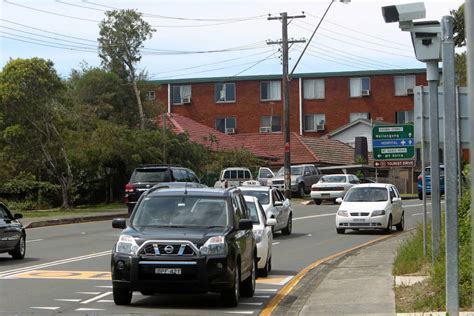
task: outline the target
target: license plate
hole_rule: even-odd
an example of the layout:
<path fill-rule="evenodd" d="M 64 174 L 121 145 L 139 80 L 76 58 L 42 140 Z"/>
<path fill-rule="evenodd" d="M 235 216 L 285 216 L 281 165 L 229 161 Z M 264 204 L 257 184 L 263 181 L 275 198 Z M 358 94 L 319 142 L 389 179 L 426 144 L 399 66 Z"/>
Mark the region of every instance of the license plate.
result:
<path fill-rule="evenodd" d="M 328 197 L 331 195 L 328 193 L 322 193 L 322 195 L 321 193 L 322 197 Z"/>
<path fill-rule="evenodd" d="M 365 219 L 358 218 L 354 218 L 353 221 L 356 222 L 365 222 Z"/>
<path fill-rule="evenodd" d="M 155 268 L 155 274 L 159 274 L 176 275 L 181 275 L 181 269 L 179 268 Z"/>

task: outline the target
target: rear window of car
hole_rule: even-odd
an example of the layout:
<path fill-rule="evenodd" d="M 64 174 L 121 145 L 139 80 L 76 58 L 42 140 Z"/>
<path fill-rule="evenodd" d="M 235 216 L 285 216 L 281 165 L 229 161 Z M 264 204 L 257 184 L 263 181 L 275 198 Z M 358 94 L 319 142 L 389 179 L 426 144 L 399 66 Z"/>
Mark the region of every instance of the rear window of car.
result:
<path fill-rule="evenodd" d="M 136 169 L 132 176 L 131 181 L 132 183 L 149 182 L 170 182 L 173 180 L 170 177 L 168 169 L 164 168 L 151 169 L 147 168 L 148 169 Z"/>
<path fill-rule="evenodd" d="M 223 177 L 225 179 L 251 179 L 251 175 L 249 171 L 247 170 L 226 170 Z"/>
<path fill-rule="evenodd" d="M 346 180 L 346 176 L 323 176 L 320 180 L 319 182 L 322 183 L 343 183 L 347 182 Z"/>
<path fill-rule="evenodd" d="M 362 188 L 354 188 L 350 190 L 344 198 L 344 201 L 349 202 L 379 202 L 388 200 L 388 194 L 386 188 L 376 188 L 364 187 Z"/>
<path fill-rule="evenodd" d="M 253 196 L 257 198 L 261 204 L 265 205 L 270 203 L 269 197 L 269 193 L 265 191 L 257 191 L 245 190 L 246 189 L 242 190 L 243 194 L 246 195 Z"/>

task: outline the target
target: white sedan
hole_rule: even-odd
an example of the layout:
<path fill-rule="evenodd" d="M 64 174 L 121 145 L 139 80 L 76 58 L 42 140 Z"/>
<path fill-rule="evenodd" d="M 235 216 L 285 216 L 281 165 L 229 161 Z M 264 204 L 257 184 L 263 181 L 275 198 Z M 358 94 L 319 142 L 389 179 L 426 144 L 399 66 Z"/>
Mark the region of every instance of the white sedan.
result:
<path fill-rule="evenodd" d="M 314 200 L 315 204 L 319 205 L 324 200 L 332 200 L 335 204 L 336 198 L 342 198 L 351 187 L 355 185 L 361 183 L 357 176 L 350 174 L 334 174 L 332 175 L 326 175 L 322 177 L 318 182 L 312 185 L 311 190 L 310 197 Z"/>
<path fill-rule="evenodd" d="M 250 217 L 253 222 L 253 232 L 256 240 L 257 250 L 257 257 L 259 258 L 258 265 L 259 275 L 266 277 L 271 269 L 272 246 L 273 240 L 273 235 L 271 227 L 276 224 L 276 220 L 273 218 L 267 218 L 262 206 L 258 200 L 258 199 L 252 196 L 244 196 L 247 207 L 250 212 Z"/>
<path fill-rule="evenodd" d="M 386 233 L 390 233 L 394 224 L 399 232 L 404 230 L 404 211 L 402 206 L 400 194 L 395 186 L 390 184 L 363 184 L 352 187 L 345 196 L 344 199 L 338 198 L 337 202 L 341 204 L 336 215 L 336 230 L 338 234 L 343 234 L 347 228 L 356 230 L 363 229 L 383 229 Z"/>

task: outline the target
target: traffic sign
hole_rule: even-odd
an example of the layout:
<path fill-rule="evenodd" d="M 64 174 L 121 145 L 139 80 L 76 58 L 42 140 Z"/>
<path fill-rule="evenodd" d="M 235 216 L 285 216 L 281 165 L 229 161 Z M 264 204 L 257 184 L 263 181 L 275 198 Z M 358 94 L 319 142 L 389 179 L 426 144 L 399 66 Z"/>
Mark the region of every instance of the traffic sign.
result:
<path fill-rule="evenodd" d="M 391 160 L 387 161 L 374 161 L 374 166 L 378 168 L 382 168 L 399 167 L 414 167 L 415 165 L 415 161 L 413 160 L 400 160 L 398 161 Z"/>
<path fill-rule="evenodd" d="M 373 151 L 373 158 L 377 161 L 399 161 L 412 159 L 415 155 L 414 126 L 410 124 L 405 124 L 401 125 L 378 125 L 373 127 L 372 135 Z M 391 165 L 395 167 L 396 163 Z"/>

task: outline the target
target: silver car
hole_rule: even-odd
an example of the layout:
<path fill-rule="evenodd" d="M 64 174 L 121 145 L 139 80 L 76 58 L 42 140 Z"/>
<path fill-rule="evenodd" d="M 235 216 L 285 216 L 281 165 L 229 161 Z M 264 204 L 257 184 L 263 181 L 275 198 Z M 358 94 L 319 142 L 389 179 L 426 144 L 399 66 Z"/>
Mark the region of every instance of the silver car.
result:
<path fill-rule="evenodd" d="M 317 183 L 321 176 L 320 171 L 314 165 L 308 164 L 303 164 L 301 165 L 297 165 L 291 166 L 291 192 L 297 196 L 302 198 L 306 194 L 310 193 L 311 187 L 314 183 Z M 267 181 L 267 185 L 284 191 L 284 167 L 282 167 L 275 176 Z"/>

